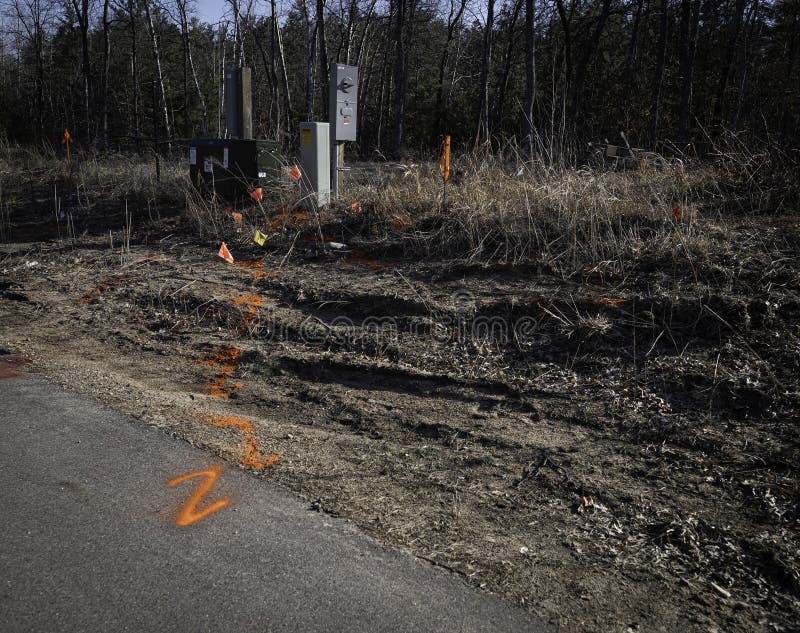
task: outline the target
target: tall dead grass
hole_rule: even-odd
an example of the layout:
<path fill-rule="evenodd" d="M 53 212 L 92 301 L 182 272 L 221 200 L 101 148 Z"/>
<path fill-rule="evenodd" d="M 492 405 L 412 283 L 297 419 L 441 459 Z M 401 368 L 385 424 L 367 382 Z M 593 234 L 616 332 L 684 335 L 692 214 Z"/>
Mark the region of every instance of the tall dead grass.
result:
<path fill-rule="evenodd" d="M 643 257 L 690 266 L 731 250 L 727 218 L 759 213 L 787 211 L 800 186 L 790 175 L 798 169 L 778 149 L 762 147 L 758 150 L 736 138 L 718 142 L 710 161 L 644 161 L 638 169 L 622 171 L 607 163 L 581 167 L 524 160 L 514 148 L 501 152 L 482 150 L 463 156 L 454 156 L 455 173 L 449 184 L 449 210 L 442 210 L 442 180 L 435 163 L 399 165 L 393 170 L 381 170 L 354 178 L 346 199 L 359 200 L 365 211 L 363 221 L 381 241 L 399 241 L 409 253 L 456 258 L 472 262 L 536 262 L 565 277 L 588 271 L 623 271 Z"/>

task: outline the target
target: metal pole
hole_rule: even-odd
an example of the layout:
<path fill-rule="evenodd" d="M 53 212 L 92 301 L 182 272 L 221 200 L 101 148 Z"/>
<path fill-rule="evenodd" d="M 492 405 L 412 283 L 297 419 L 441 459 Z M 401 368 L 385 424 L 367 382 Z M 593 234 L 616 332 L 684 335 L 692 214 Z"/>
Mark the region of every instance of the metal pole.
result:
<path fill-rule="evenodd" d="M 331 149 L 331 200 L 337 200 L 338 196 L 338 187 L 339 155 L 339 144 L 334 139 L 334 133 L 331 136 L 332 141 L 330 151 Z M 331 125 L 334 126 L 335 122 Z"/>

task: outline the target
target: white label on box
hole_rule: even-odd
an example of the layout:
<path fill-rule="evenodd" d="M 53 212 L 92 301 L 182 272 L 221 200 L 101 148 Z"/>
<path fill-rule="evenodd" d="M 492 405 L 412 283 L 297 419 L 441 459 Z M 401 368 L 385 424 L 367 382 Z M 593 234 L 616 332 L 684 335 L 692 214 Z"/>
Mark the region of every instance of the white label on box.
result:
<path fill-rule="evenodd" d="M 204 162 L 204 171 L 207 173 L 213 173 L 213 165 L 211 159 L 206 159 Z"/>
<path fill-rule="evenodd" d="M 196 148 L 194 147 L 190 147 L 189 152 L 189 161 L 190 165 L 196 165 L 197 159 L 197 155 Z"/>
<path fill-rule="evenodd" d="M 224 168 L 228 168 L 229 162 L 229 150 L 226 146 L 223 151 L 223 166 Z"/>

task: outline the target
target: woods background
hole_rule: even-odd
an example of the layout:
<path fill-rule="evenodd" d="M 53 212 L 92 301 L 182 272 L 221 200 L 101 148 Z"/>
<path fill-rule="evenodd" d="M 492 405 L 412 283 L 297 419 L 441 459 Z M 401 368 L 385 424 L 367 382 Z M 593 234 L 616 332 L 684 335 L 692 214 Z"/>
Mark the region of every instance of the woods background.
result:
<path fill-rule="evenodd" d="M 225 136 L 223 72 L 232 66 L 249 65 L 253 70 L 255 135 L 292 144 L 300 120 L 327 120 L 327 68 L 334 61 L 360 66 L 358 151 L 363 155 L 396 154 L 435 147 L 447 132 L 462 146 L 491 140 L 497 146 L 516 138 L 525 148 L 559 158 L 588 139 L 618 141 L 623 130 L 634 146 L 691 152 L 727 129 L 788 147 L 797 146 L 800 109 L 798 62 L 800 43 L 800 0 L 346 0 L 227 2 L 226 18 L 214 25 L 201 22 L 189 0 L 2 0 L 0 55 L 0 136 L 15 143 L 56 145 L 66 126 L 83 148 L 137 150 L 149 148 L 156 136 L 164 149 L 196 135 Z"/>

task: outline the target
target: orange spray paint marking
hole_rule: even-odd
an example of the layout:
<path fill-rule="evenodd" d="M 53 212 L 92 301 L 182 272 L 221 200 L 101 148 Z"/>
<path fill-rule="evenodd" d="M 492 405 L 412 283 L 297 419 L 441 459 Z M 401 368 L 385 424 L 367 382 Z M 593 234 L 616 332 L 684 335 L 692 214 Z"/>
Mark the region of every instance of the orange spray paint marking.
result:
<path fill-rule="evenodd" d="M 81 304 L 94 304 L 98 302 L 104 293 L 125 285 L 129 282 L 127 277 L 109 277 L 104 279 L 103 279 L 94 287 L 82 295 L 78 302 Z"/>
<path fill-rule="evenodd" d="M 175 522 L 178 526 L 189 526 L 220 510 L 230 504 L 230 499 L 220 499 L 199 510 L 197 506 L 204 496 L 210 491 L 221 472 L 219 467 L 215 466 L 204 470 L 197 471 L 175 478 L 168 482 L 168 487 L 174 487 L 187 480 L 201 476 L 206 478 L 198 486 L 177 515 Z"/>
<path fill-rule="evenodd" d="M 204 389 L 205 393 L 211 396 L 221 398 L 230 396 L 241 388 L 242 383 L 238 383 L 228 384 L 228 380 L 237 366 L 241 355 L 241 350 L 237 348 L 227 348 L 222 350 L 213 357 L 199 361 L 201 365 L 210 366 L 217 366 L 220 368 L 216 375 L 209 381 L 205 384 Z"/>
<path fill-rule="evenodd" d="M 233 427 L 238 429 L 242 433 L 245 443 L 240 464 L 245 467 L 261 470 L 274 465 L 282 458 L 277 454 L 269 454 L 263 457 L 259 452 L 252 424 L 251 422 L 243 418 L 231 416 L 213 415 L 215 416 L 206 416 L 206 422 L 212 426 L 219 428 Z"/>
<path fill-rule="evenodd" d="M 233 305 L 242 306 L 242 322 L 239 328 L 240 333 L 246 330 L 248 325 L 256 315 L 261 304 L 262 299 L 260 295 L 250 294 L 252 295 L 244 295 L 233 299 Z"/>
<path fill-rule="evenodd" d="M 341 263 L 339 267 L 344 269 L 352 263 L 357 263 L 368 267 L 377 271 L 386 270 L 394 267 L 394 263 L 381 263 L 370 260 L 364 257 L 362 254 L 354 252 L 346 257 Z"/>
<path fill-rule="evenodd" d="M 263 270 L 263 260 L 259 259 L 254 259 L 252 260 L 245 260 L 234 266 L 239 269 L 250 271 L 251 275 L 256 279 L 263 279 L 266 275 Z"/>

